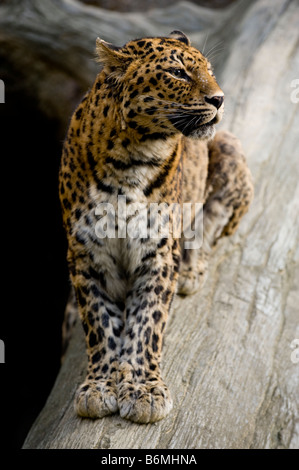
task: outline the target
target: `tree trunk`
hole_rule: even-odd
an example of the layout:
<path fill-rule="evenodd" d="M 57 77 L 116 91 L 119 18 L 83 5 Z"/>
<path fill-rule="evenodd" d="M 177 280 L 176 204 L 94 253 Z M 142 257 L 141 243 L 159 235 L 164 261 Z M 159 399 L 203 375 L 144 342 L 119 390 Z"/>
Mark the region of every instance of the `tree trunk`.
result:
<path fill-rule="evenodd" d="M 78 322 L 54 387 L 43 410 L 34 424 L 24 444 L 24 448 L 170 449 L 219 448 L 299 448 L 299 356 L 298 352 L 299 258 L 298 229 L 299 225 L 298 144 L 299 115 L 298 110 L 299 95 L 296 91 L 299 61 L 298 40 L 299 8 L 297 2 L 285 0 L 261 0 L 254 2 L 239 2 L 223 10 L 210 11 L 186 2 L 161 10 L 153 10 L 147 13 L 118 13 L 85 6 L 70 0 L 47 2 L 27 1 L 11 2 L 0 6 L 0 41 L 5 47 L 6 61 L 17 64 L 27 78 L 25 86 L 32 90 L 40 108 L 59 121 L 59 132 L 64 132 L 70 114 L 80 94 L 91 85 L 98 68 L 92 57 L 96 36 L 119 45 L 134 37 L 165 35 L 174 29 L 180 29 L 190 36 L 194 45 L 202 49 L 208 32 L 209 38 L 204 53 L 221 40 L 221 50 L 216 61 L 216 76 L 226 96 L 226 114 L 220 126 L 233 132 L 241 139 L 255 182 L 255 200 L 235 236 L 220 241 L 213 255 L 206 284 L 201 292 L 186 298 L 176 297 L 168 323 L 163 354 L 162 371 L 174 399 L 174 408 L 168 417 L 154 425 L 140 425 L 125 421 L 117 415 L 97 420 L 81 419 L 74 414 L 73 405 L 75 390 L 85 376 L 86 362 L 82 329 Z"/>

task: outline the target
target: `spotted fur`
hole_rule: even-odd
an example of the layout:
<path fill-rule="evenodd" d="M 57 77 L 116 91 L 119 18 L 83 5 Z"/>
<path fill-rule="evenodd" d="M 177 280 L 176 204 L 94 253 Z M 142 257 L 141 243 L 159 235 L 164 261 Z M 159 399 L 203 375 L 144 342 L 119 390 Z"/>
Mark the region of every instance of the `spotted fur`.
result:
<path fill-rule="evenodd" d="M 88 359 L 87 377 L 77 391 L 75 405 L 77 413 L 84 417 L 99 418 L 118 411 L 122 417 L 140 423 L 154 422 L 165 417 L 172 407 L 171 395 L 161 376 L 160 368 L 162 343 L 168 315 L 175 292 L 189 294 L 199 289 L 207 272 L 207 263 L 211 248 L 221 236 L 233 233 L 250 203 L 253 193 L 251 179 L 240 145 L 236 138 L 227 132 L 215 133 L 214 126 L 222 117 L 224 96 L 214 77 L 211 66 L 205 57 L 191 45 L 189 39 L 181 32 L 175 31 L 168 37 L 143 38 L 131 41 L 121 48 L 97 39 L 97 55 L 102 68 L 92 87 L 73 114 L 64 146 L 60 174 L 60 195 L 63 212 L 63 218 L 68 240 L 68 260 L 71 279 L 85 334 Z M 100 203 L 110 203 L 115 209 L 119 195 L 126 197 L 126 203 L 181 203 L 188 201 L 203 202 L 204 242 L 198 250 L 184 249 L 184 239 L 171 235 L 167 237 L 99 238 L 96 233 L 97 209 Z M 131 216 L 130 223 L 137 224 L 137 216 Z M 117 214 L 116 221 L 120 225 L 121 215 Z"/>

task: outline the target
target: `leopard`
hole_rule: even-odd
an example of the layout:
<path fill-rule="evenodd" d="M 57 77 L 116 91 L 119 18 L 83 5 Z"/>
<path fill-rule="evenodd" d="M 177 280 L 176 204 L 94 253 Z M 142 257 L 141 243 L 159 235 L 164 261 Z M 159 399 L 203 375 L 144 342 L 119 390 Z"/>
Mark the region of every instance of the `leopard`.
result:
<path fill-rule="evenodd" d="M 219 239 L 234 234 L 253 197 L 253 181 L 240 141 L 230 131 L 214 129 L 224 114 L 224 93 L 217 82 L 210 62 L 192 43 L 185 33 L 175 30 L 167 36 L 138 38 L 118 47 L 97 37 L 95 52 L 100 67 L 95 81 L 72 115 L 63 146 L 59 175 L 59 192 L 67 241 L 67 259 L 72 292 L 71 311 L 78 309 L 84 333 L 88 363 L 86 377 L 76 391 L 74 405 L 77 416 L 95 419 L 117 413 L 123 418 L 136 423 L 153 423 L 166 417 L 173 407 L 172 395 L 162 376 L 162 348 L 167 322 L 175 295 L 192 295 L 201 289 L 207 277 L 209 259 Z M 191 231 L 191 237 L 182 230 L 182 211 L 185 203 L 191 208 L 187 225 Z M 201 227 L 201 244 L 196 239 L 196 219 Z M 148 227 L 154 227 L 154 236 L 143 228 Z"/>

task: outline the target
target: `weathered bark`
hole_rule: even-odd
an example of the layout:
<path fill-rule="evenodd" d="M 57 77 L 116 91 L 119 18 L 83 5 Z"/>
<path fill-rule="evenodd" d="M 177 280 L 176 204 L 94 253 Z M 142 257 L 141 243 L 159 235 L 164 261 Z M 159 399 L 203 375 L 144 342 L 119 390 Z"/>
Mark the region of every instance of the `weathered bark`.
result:
<path fill-rule="evenodd" d="M 178 2 L 177 0 L 148 0 L 145 2 L 141 0 L 79 0 L 85 4 L 94 5 L 105 9 L 126 12 L 130 11 L 134 12 L 139 11 L 148 11 L 154 8 L 164 8 L 172 5 Z M 237 0 L 192 0 L 194 4 L 211 8 L 222 8 Z"/>
<path fill-rule="evenodd" d="M 75 390 L 84 377 L 86 361 L 81 326 L 77 325 L 63 365 L 48 401 L 27 437 L 24 448 L 106 448 L 113 449 L 136 448 L 299 448 L 299 442 L 299 364 L 291 348 L 292 341 L 299 337 L 298 305 L 299 265 L 298 235 L 299 217 L 298 155 L 297 144 L 299 121 L 297 97 L 291 82 L 298 77 L 299 62 L 298 43 L 299 6 L 297 2 L 285 0 L 260 0 L 256 2 L 240 2 L 224 11 L 208 11 L 187 3 L 147 14 L 118 14 L 86 7 L 67 0 L 50 4 L 30 0 L 0 7 L 1 38 L 17 51 L 25 44 L 30 45 L 29 57 L 37 74 L 36 57 L 54 65 L 57 81 L 52 82 L 52 91 L 63 76 L 77 84 L 80 89 L 91 83 L 97 68 L 91 59 L 96 35 L 121 45 L 131 37 L 166 34 L 173 29 L 181 29 L 191 37 L 195 45 L 202 46 L 207 32 L 214 42 L 222 41 L 223 50 L 217 63 L 218 79 L 226 95 L 226 114 L 222 126 L 237 134 L 242 141 L 255 182 L 255 200 L 235 236 L 222 240 L 213 255 L 206 284 L 200 293 L 186 298 L 176 297 L 168 324 L 163 357 L 163 374 L 174 399 L 174 409 L 167 418 L 153 425 L 139 425 L 124 421 L 117 415 L 99 420 L 84 420 L 77 417 L 72 409 Z M 67 112 L 74 97 L 67 86 L 58 91 Z M 47 80 L 41 71 L 42 83 L 39 89 L 41 102 L 47 103 Z M 54 105 L 53 113 L 61 113 Z M 30 7 L 31 15 L 23 14 Z M 60 121 L 64 123 L 68 116 L 63 116 Z M 18 28 L 10 32 L 12 24 Z"/>

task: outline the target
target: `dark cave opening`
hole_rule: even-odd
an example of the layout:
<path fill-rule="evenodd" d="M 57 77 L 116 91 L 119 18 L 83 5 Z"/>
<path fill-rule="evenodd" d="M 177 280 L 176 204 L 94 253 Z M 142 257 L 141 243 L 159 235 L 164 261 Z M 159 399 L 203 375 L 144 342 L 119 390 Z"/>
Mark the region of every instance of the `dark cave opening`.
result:
<path fill-rule="evenodd" d="M 58 193 L 58 176 L 60 157 L 63 140 L 60 129 L 61 123 L 44 115 L 39 108 L 38 103 L 20 84 L 20 77 L 12 71 L 7 63 L 5 68 L 1 62 L 1 74 L 5 84 L 5 103 L 0 103 L 0 120 L 2 179 L 2 234 L 6 266 L 2 293 L 3 307 L 1 318 L 1 338 L 4 342 L 6 355 L 3 373 L 2 391 L 14 403 L 13 410 L 4 408 L 3 413 L 9 415 L 12 428 L 6 437 L 8 444 L 16 448 L 20 448 L 30 428 L 47 399 L 60 367 L 61 343 L 61 326 L 69 288 L 66 258 L 66 241 L 63 228 Z"/>

